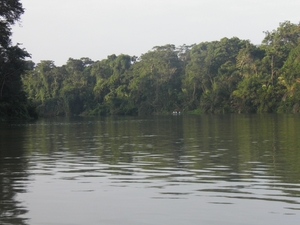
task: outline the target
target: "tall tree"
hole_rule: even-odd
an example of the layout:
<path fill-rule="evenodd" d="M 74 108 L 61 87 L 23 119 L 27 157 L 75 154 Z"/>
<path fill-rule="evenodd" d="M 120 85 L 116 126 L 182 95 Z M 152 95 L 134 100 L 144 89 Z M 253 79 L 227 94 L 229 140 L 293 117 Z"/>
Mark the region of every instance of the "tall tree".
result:
<path fill-rule="evenodd" d="M 114 114 L 132 114 L 134 109 L 132 108 L 130 100 L 128 96 L 128 82 L 129 76 L 127 76 L 128 71 L 133 63 L 135 58 L 128 55 L 121 54 L 120 56 L 112 55 L 108 56 L 108 58 L 94 64 L 92 70 L 92 74 L 96 79 L 96 84 L 94 88 L 94 93 L 97 107 L 94 111 L 95 114 L 103 114 L 107 113 Z"/>
<path fill-rule="evenodd" d="M 153 50 L 146 53 L 141 56 L 140 61 L 134 64 L 132 72 L 133 74 L 133 78 L 130 83 L 130 87 L 131 91 L 130 95 L 138 106 L 139 114 L 146 114 L 168 112 L 180 107 L 178 99 L 181 90 L 181 79 L 182 63 L 178 56 L 178 52 L 174 45 L 155 46 Z"/>
<path fill-rule="evenodd" d="M 15 24 L 15 22 L 19 21 L 21 16 L 24 12 L 22 5 L 19 0 L 1 0 L 0 3 L 0 44 L 1 48 L 7 48 L 10 46 L 11 42 L 10 35 L 11 37 L 11 26 Z"/>
<path fill-rule="evenodd" d="M 278 76 L 279 83 L 283 85 L 286 89 L 281 103 L 280 111 L 287 112 L 291 112 L 291 111 L 295 113 L 300 111 L 300 107 L 299 103 L 300 99 L 300 41 L 298 45 L 298 46 L 292 50 L 291 51 L 289 55 L 287 60 L 285 61 L 284 65 L 280 71 L 281 73 L 279 77 Z"/>
<path fill-rule="evenodd" d="M 25 58 L 30 56 L 24 49 L 21 49 L 19 44 L 13 46 L 11 42 L 11 33 L 12 26 L 16 22 L 20 20 L 20 16 L 25 12 L 19 0 L 2 0 L 0 3 L 0 116 L 2 119 L 9 118 L 15 118 L 28 117 L 31 112 L 31 107 L 29 107 L 27 99 L 25 94 L 22 90 L 21 76 L 26 69 L 26 63 Z"/>
<path fill-rule="evenodd" d="M 224 38 L 219 41 L 201 43 L 193 47 L 190 52 L 190 60 L 187 64 L 185 71 L 185 76 L 183 82 L 183 89 L 185 96 L 185 104 L 187 109 L 201 108 L 206 112 L 218 112 L 229 111 L 227 110 L 222 110 L 229 107 L 229 97 L 237 82 L 236 58 L 240 50 L 246 46 L 247 42 L 234 37 L 230 39 Z"/>
<path fill-rule="evenodd" d="M 269 84 L 274 85 L 280 69 L 283 65 L 288 56 L 290 51 L 298 45 L 300 34 L 300 24 L 294 24 L 289 21 L 284 21 L 286 22 L 281 23 L 277 29 L 272 31 L 266 31 L 264 40 L 262 42 L 261 48 L 267 52 L 263 61 L 268 69 L 269 73 L 269 78 L 268 76 Z"/>
<path fill-rule="evenodd" d="M 94 82 L 90 75 L 90 67 L 93 63 L 93 61 L 87 58 L 76 59 L 70 58 L 65 66 L 66 72 L 67 70 L 68 76 L 63 80 L 62 88 L 60 93 L 64 103 L 65 111 L 66 115 L 71 115 L 75 114 L 76 115 L 81 114 L 85 110 L 89 108 L 91 100 L 93 99 L 92 90 L 93 90 Z"/>

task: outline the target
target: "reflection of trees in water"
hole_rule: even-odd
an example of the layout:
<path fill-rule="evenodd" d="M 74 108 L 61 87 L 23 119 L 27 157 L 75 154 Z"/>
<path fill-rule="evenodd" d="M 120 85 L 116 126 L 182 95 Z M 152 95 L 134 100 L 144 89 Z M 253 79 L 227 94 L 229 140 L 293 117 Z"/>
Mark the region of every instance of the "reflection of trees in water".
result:
<path fill-rule="evenodd" d="M 65 148 L 75 152 L 80 148 L 85 150 L 92 149 L 93 153 L 99 156 L 99 160 L 106 164 L 133 163 L 137 160 L 154 163 L 158 167 L 184 167 L 188 169 L 204 169 L 214 167 L 227 167 L 226 171 L 216 171 L 216 173 L 230 174 L 235 173 L 234 177 L 228 175 L 228 179 L 236 179 L 246 171 L 256 170 L 256 164 L 248 162 L 259 162 L 266 165 L 268 170 L 263 171 L 273 176 L 279 176 L 287 182 L 299 182 L 300 166 L 296 161 L 300 160 L 297 148 L 300 144 L 298 124 L 300 123 L 296 116 L 272 115 L 203 115 L 201 116 L 162 116 L 139 118 L 126 117 L 106 118 L 102 121 L 97 120 L 87 123 L 83 126 L 56 126 L 55 134 L 63 134 L 62 136 L 54 135 L 52 139 L 40 138 L 46 143 L 40 149 L 54 149 L 53 143 L 63 143 Z M 49 136 L 48 132 L 42 136 Z M 193 159 L 188 161 L 186 157 Z M 60 137 L 65 140 L 56 139 Z"/>
<path fill-rule="evenodd" d="M 0 224 L 21 225 L 27 224 L 26 220 L 23 216 L 27 213 L 27 209 L 22 206 L 20 202 L 16 200 L 17 194 L 25 191 L 25 187 L 24 182 L 28 177 L 26 170 L 27 164 L 26 160 L 22 157 L 23 153 L 22 141 L 23 137 L 23 128 L 14 128 L 7 126 L 3 126 L 0 131 Z"/>
<path fill-rule="evenodd" d="M 46 143 L 41 148 L 43 152 L 47 152 L 42 149 L 53 149 L 51 142 L 60 143 L 63 141 L 56 138 L 57 134 L 64 134 L 60 137 L 64 137 L 64 146 L 71 151 L 75 151 L 80 148 L 92 152 L 100 157 L 99 160 L 104 163 L 114 165 L 120 163 L 133 163 L 142 158 L 143 161 L 151 161 L 155 160 L 161 166 L 169 166 L 180 167 L 181 156 L 184 155 L 182 116 L 158 116 L 156 117 L 137 118 L 129 117 L 108 117 L 103 120 L 88 121 L 85 125 L 70 128 L 66 126 L 58 126 L 55 135 L 50 139 L 43 139 Z M 173 160 L 166 160 L 163 155 L 171 158 Z M 162 155 L 162 157 L 152 157 L 155 155 Z M 44 136 L 50 136 L 46 132 Z"/>
<path fill-rule="evenodd" d="M 77 157 L 83 157 L 88 154 L 97 155 L 101 163 L 112 165 L 116 165 L 120 163 L 132 164 L 143 169 L 151 169 L 178 168 L 198 170 L 209 170 L 215 176 L 227 181 L 233 181 L 241 179 L 254 179 L 258 174 L 277 177 L 278 182 L 299 183 L 300 170 L 298 145 L 300 147 L 299 128 L 300 118 L 290 115 L 231 115 L 174 116 L 159 116 L 142 118 L 126 117 L 86 118 L 79 118 L 70 120 L 62 119 L 52 126 L 50 123 L 29 127 L 31 140 L 26 145 L 28 149 L 38 149 L 43 153 L 49 153 L 57 151 L 69 151 L 79 155 Z"/>
<path fill-rule="evenodd" d="M 285 183 L 299 183 L 300 166 L 299 162 L 300 158 L 299 150 L 300 142 L 298 129 L 300 121 L 294 116 L 270 115 L 204 115 L 200 116 L 161 116 L 141 118 L 127 117 L 110 117 L 92 120 L 92 118 L 55 121 L 55 123 L 38 124 L 26 128 L 26 134 L 16 128 L 0 132 L 0 224 L 26 224 L 26 219 L 21 219 L 27 212 L 16 199 L 17 194 L 26 188 L 18 185 L 20 180 L 24 183 L 27 178 L 27 162 L 22 156 L 22 149 L 38 151 L 43 154 L 50 154 L 56 152 L 65 152 L 78 157 L 78 162 L 90 155 L 101 163 L 113 166 L 104 172 L 123 175 L 133 175 L 140 169 L 143 173 L 149 171 L 166 171 L 162 179 L 184 176 L 171 172 L 180 170 L 188 172 L 186 176 L 193 176 L 193 181 L 199 182 L 208 180 L 212 182 L 219 180 L 231 182 L 237 182 L 245 180 L 252 181 L 251 185 L 256 185 L 256 179 L 260 179 L 285 193 L 289 197 L 299 197 L 299 192 L 294 190 L 298 185 L 286 187 Z M 232 186 L 231 189 L 239 190 L 244 188 L 239 186 Z M 22 145 L 22 138 L 25 134 L 29 136 Z M 257 193 L 253 188 L 253 194 Z M 21 132 L 16 134 L 17 129 Z M 274 181 L 279 183 L 275 186 Z"/>
<path fill-rule="evenodd" d="M 171 166 L 177 168 L 182 168 L 186 166 L 184 163 L 184 156 L 186 156 L 186 152 L 185 151 L 183 135 L 184 131 L 183 124 L 183 117 L 181 116 L 169 116 L 171 117 L 167 117 L 163 120 L 164 124 L 160 124 L 160 130 L 162 130 L 161 134 L 159 136 L 159 142 L 163 142 L 165 138 L 165 140 L 167 140 L 166 146 L 158 149 L 164 149 L 164 154 L 168 155 L 173 160 L 169 160 L 167 165 L 165 166 Z"/>

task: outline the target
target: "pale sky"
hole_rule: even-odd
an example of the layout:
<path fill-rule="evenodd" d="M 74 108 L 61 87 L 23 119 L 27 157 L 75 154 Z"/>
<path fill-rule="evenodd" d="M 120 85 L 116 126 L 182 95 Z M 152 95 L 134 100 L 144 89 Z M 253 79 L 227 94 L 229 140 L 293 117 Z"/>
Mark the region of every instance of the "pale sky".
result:
<path fill-rule="evenodd" d="M 125 54 L 139 56 L 157 46 L 168 44 L 173 44 L 177 46 L 219 40 L 224 37 L 236 37 L 249 40 L 254 44 L 260 44 L 264 37 L 263 31 L 270 31 L 277 28 L 281 22 L 288 21 L 299 24 L 300 18 L 300 0 L 21 0 L 25 11 L 21 18 L 21 23 L 15 25 L 13 29 L 13 43 L 22 43 L 22 47 L 32 54 L 32 59 L 36 64 L 42 60 L 53 60 L 58 67 L 65 64 L 70 57 L 76 59 L 88 57 L 95 61 L 104 59 L 111 54 Z"/>

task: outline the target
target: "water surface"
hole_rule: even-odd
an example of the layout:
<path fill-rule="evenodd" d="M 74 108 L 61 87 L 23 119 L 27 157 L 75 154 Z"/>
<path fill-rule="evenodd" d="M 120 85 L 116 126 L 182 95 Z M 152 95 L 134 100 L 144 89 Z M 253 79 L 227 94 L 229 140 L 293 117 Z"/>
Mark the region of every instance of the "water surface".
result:
<path fill-rule="evenodd" d="M 226 225 L 243 224 L 280 225 L 284 224 L 295 225 L 300 222 L 300 115 L 205 115 L 201 116 L 114 117 L 94 118 L 60 118 L 40 120 L 29 123 L 18 123 L 0 124 L 0 223 L 6 225 L 87 225 L 109 224 L 116 225 L 182 225 L 202 224 L 212 225 L 219 224 Z"/>

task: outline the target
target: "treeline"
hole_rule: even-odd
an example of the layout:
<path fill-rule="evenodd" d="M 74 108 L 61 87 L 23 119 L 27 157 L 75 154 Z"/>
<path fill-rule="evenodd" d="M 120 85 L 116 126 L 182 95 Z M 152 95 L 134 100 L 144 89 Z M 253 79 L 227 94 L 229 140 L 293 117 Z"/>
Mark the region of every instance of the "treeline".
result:
<path fill-rule="evenodd" d="M 287 21 L 280 24 L 276 30 L 265 32 L 265 37 L 259 46 L 254 45 L 248 40 L 242 40 L 238 38 L 224 38 L 219 41 L 205 42 L 190 46 L 185 45 L 177 47 L 173 45 L 158 46 L 139 57 L 124 55 L 111 55 L 100 61 L 93 61 L 88 58 L 74 59 L 70 58 L 64 66 L 55 66 L 54 61 L 42 61 L 36 65 L 28 61 L 28 70 L 22 77 L 23 86 L 28 98 L 32 101 L 37 108 L 39 114 L 43 116 L 68 115 L 134 115 L 171 113 L 175 108 L 183 112 L 209 113 L 297 113 L 300 109 L 299 103 L 300 99 L 300 24 L 294 24 Z"/>

